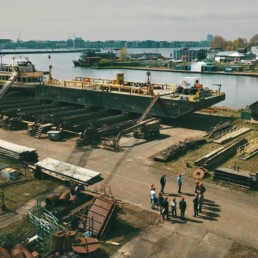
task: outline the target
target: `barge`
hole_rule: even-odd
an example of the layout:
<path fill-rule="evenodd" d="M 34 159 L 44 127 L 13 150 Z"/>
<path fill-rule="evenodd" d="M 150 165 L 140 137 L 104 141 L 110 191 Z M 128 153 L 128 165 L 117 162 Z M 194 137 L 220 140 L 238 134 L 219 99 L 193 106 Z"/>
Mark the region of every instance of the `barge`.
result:
<path fill-rule="evenodd" d="M 35 86 L 35 93 L 36 99 L 43 100 L 50 100 L 60 102 L 83 105 L 87 107 L 95 107 L 134 113 L 143 114 L 149 106 L 148 114 L 153 116 L 173 118 L 177 118 L 186 114 L 206 108 L 225 100 L 225 93 L 218 90 L 212 90 L 202 85 L 196 78 L 192 84 L 185 81 L 181 85 L 152 83 L 150 80 L 150 72 L 147 72 L 147 81 L 143 83 L 141 82 L 134 82 L 124 81 L 124 74 L 117 74 L 116 80 L 77 77 L 73 80 L 59 80 L 53 79 L 50 72 L 47 80 L 42 84 Z"/>

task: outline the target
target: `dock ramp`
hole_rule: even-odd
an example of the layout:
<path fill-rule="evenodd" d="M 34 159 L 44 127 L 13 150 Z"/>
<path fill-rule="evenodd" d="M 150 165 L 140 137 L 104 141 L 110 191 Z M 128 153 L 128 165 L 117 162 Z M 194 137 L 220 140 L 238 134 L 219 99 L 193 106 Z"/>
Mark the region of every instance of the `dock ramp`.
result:
<path fill-rule="evenodd" d="M 13 72 L 11 77 L 9 79 L 3 86 L 0 91 L 0 101 L 2 98 L 8 90 L 13 84 L 17 78 L 18 74 L 18 72 Z"/>

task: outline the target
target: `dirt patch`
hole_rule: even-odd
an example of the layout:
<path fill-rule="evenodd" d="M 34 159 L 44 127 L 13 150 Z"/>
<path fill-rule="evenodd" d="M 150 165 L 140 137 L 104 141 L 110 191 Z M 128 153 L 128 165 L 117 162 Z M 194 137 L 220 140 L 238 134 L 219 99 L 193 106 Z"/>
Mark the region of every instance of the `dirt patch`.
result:
<path fill-rule="evenodd" d="M 234 243 L 231 248 L 223 258 L 258 258 L 258 250 L 247 246 L 242 245 L 238 243 Z"/>
<path fill-rule="evenodd" d="M 114 222 L 111 227 L 108 234 L 102 243 L 101 247 L 104 251 L 110 255 L 114 254 L 121 246 L 113 246 L 104 242 L 107 241 L 111 241 L 119 243 L 122 246 L 145 229 L 147 227 L 154 224 L 157 218 L 157 214 L 150 212 L 136 206 L 124 203 L 120 208 L 119 206 Z M 108 256 L 98 256 L 101 257 L 110 257 Z"/>

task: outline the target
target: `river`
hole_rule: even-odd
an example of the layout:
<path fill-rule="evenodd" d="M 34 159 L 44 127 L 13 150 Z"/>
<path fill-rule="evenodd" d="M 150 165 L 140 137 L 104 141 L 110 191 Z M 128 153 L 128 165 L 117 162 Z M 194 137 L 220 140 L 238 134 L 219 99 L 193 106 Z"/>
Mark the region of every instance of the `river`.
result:
<path fill-rule="evenodd" d="M 206 87 L 217 89 L 217 86 L 212 84 L 222 84 L 221 91 L 226 92 L 226 99 L 222 102 L 217 104 L 217 106 L 224 106 L 234 108 L 244 108 L 249 105 L 258 100 L 258 77 L 210 74 L 198 74 L 174 72 L 158 71 L 151 71 L 151 76 L 152 82 L 159 83 L 169 83 L 180 84 L 184 77 L 199 77 L 201 82 Z M 52 74 L 55 79 L 72 79 L 78 76 L 111 79 L 115 79 L 117 73 L 124 73 L 125 80 L 132 81 L 146 81 L 146 71 L 139 70 L 119 69 L 96 69 L 81 67 L 74 67 L 72 60 L 75 60 L 79 58 L 80 53 L 57 53 L 49 54 L 32 54 L 26 55 L 35 65 L 36 69 L 47 71 L 50 64 L 52 67 Z M 161 53 L 168 58 L 173 49 L 129 49 L 127 53 L 134 52 L 132 53 L 155 52 Z M 12 58 L 9 54 L 2 57 L 3 63 L 10 63 Z"/>

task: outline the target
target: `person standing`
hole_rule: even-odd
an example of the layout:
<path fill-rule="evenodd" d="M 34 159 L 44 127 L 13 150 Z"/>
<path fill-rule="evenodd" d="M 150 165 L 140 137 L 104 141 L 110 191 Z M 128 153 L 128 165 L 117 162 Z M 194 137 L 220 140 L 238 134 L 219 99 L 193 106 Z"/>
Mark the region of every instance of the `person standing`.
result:
<path fill-rule="evenodd" d="M 171 207 L 172 215 L 173 217 L 177 217 L 177 205 L 176 198 L 173 198 L 172 202 L 171 200 Z"/>
<path fill-rule="evenodd" d="M 202 182 L 200 182 L 199 185 L 199 189 L 202 195 L 203 194 L 206 192 L 206 188 L 204 186 Z"/>
<path fill-rule="evenodd" d="M 201 191 L 199 191 L 198 202 L 198 210 L 201 214 L 202 210 L 202 208 L 204 201 L 204 195 L 205 194 L 201 193 Z"/>
<path fill-rule="evenodd" d="M 164 199 L 162 194 L 160 191 L 158 198 L 158 203 L 160 212 L 160 214 L 163 208 L 163 205 L 162 207 Z"/>
<path fill-rule="evenodd" d="M 194 213 L 194 217 L 198 216 L 198 202 L 199 204 L 198 194 L 196 193 L 193 200 Z"/>
<path fill-rule="evenodd" d="M 155 189 L 154 187 L 153 189 L 151 189 L 150 193 L 151 203 L 151 207 L 153 210 L 157 199 Z"/>
<path fill-rule="evenodd" d="M 196 194 L 199 190 L 199 182 L 196 182 L 195 188 L 195 192 Z"/>
<path fill-rule="evenodd" d="M 181 219 L 185 219 L 185 211 L 187 207 L 186 201 L 185 200 L 183 196 L 181 200 L 179 203 L 179 208 L 181 211 L 180 219 L 181 217 Z"/>
<path fill-rule="evenodd" d="M 164 188 L 166 184 L 166 174 L 162 174 L 164 175 L 160 178 L 161 190 L 161 192 L 164 193 Z"/>
<path fill-rule="evenodd" d="M 168 222 L 169 219 L 168 214 L 169 205 L 168 201 L 168 197 L 166 196 L 164 199 L 163 204 L 162 202 L 162 206 L 163 210 L 162 208 L 162 213 L 163 221 L 165 216 L 166 216 Z"/>
<path fill-rule="evenodd" d="M 183 193 L 181 192 L 182 182 L 182 177 L 185 173 L 184 171 L 183 173 L 178 175 L 177 181 L 178 187 L 178 194 Z"/>

